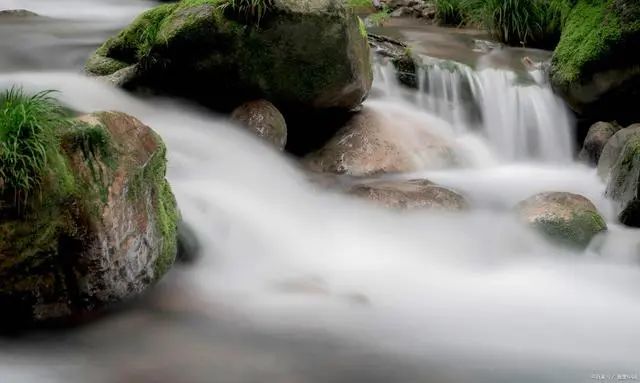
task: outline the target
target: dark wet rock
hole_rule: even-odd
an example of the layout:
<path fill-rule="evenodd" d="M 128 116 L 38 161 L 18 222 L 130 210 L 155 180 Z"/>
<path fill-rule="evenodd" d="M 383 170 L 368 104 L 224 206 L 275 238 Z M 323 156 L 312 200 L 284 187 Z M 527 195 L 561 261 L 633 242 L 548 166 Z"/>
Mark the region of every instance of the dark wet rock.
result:
<path fill-rule="evenodd" d="M 605 221 L 591 201 L 580 195 L 564 192 L 545 192 L 533 196 L 519 203 L 516 208 L 522 219 L 553 242 L 573 248 L 584 249 L 597 234 L 607 229 Z"/>
<path fill-rule="evenodd" d="M 287 141 L 287 128 L 285 120 L 283 116 L 277 108 L 271 103 L 265 100 L 255 100 L 243 104 L 239 106 L 232 112 L 231 117 L 233 121 L 237 122 L 248 129 L 259 137 L 283 151 Z"/>
<path fill-rule="evenodd" d="M 579 155 L 580 160 L 592 165 L 597 165 L 601 154 L 607 142 L 616 132 L 622 128 L 617 123 L 597 122 L 590 127 L 584 142 L 583 147 Z"/>
<path fill-rule="evenodd" d="M 640 124 L 634 124 L 616 132 L 606 143 L 601 153 L 598 163 L 598 175 L 604 180 L 608 179 L 613 169 L 616 165 L 625 146 L 632 137 L 640 136 Z"/>
<path fill-rule="evenodd" d="M 422 0 L 378 0 L 375 5 L 378 9 L 388 11 L 392 17 L 408 17 L 423 18 L 431 21 L 435 18 L 436 12 L 433 2 Z"/>
<path fill-rule="evenodd" d="M 369 34 L 368 40 L 370 46 L 374 51 L 379 60 L 383 61 L 387 60 L 391 62 L 396 70 L 396 75 L 399 82 L 408 87 L 418 89 L 417 70 L 417 63 L 411 52 L 410 48 L 405 43 L 383 36 L 373 34 Z"/>
<path fill-rule="evenodd" d="M 615 202 L 618 210 L 620 222 L 628 226 L 640 227 L 640 124 L 635 124 L 616 133 L 609 141 L 603 151 L 598 170 L 601 175 L 606 177 L 608 182 L 605 194 Z"/>
<path fill-rule="evenodd" d="M 422 122 L 403 120 L 403 116 L 398 116 L 365 106 L 362 111 L 355 113 L 343 128 L 321 149 L 307 156 L 304 160 L 305 165 L 312 171 L 357 176 L 367 176 L 385 173 L 406 172 L 424 169 L 438 169 L 450 167 L 459 163 L 453 144 L 446 139 L 431 133 L 426 129 L 415 129 Z"/>
<path fill-rule="evenodd" d="M 25 207 L 16 209 L 5 199 L 0 201 L 0 306 L 3 310 L 3 320 L 45 321 L 78 315 L 139 294 L 165 274 L 176 257 L 176 228 L 178 213 L 175 199 L 165 178 L 166 150 L 159 136 L 133 117 L 118 112 L 101 112 L 82 117 L 71 126 L 62 130 L 60 149 L 50 159 L 50 169 L 43 181 L 37 196 L 31 197 Z"/>
<path fill-rule="evenodd" d="M 201 253 L 201 245 L 195 232 L 191 226 L 184 221 L 180 221 L 177 226 L 177 260 L 186 263 L 191 263 L 198 259 Z"/>
<path fill-rule="evenodd" d="M 340 0 L 311 0 L 303 2 L 288 0 L 276 0 L 260 20 L 250 20 L 228 8 L 224 11 L 215 0 L 195 2 L 184 2 L 161 5 L 142 14 L 128 27 L 102 45 L 88 61 L 86 67 L 87 72 L 100 76 L 108 75 L 135 64 L 139 65 L 137 75 L 121 86 L 136 89 L 141 88 L 188 97 L 218 110 L 228 111 L 244 102 L 262 98 L 270 100 L 287 115 L 286 111 L 311 110 L 349 110 L 358 106 L 368 93 L 372 80 L 369 51 L 364 26 L 357 16 Z"/>
<path fill-rule="evenodd" d="M 367 199 L 381 206 L 389 208 L 413 210 L 416 209 L 433 209 L 451 211 L 456 211 L 468 209 L 468 204 L 465 198 L 454 191 L 442 186 L 437 185 L 427 180 L 375 180 L 360 183 L 352 186 L 348 192 L 349 194 Z"/>

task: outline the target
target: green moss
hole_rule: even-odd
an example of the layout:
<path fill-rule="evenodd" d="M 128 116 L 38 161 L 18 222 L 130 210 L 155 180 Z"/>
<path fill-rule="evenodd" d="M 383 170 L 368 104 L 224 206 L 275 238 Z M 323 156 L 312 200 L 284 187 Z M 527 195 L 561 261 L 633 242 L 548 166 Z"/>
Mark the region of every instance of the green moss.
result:
<path fill-rule="evenodd" d="M 602 217 L 596 211 L 585 211 L 583 212 L 574 213 L 571 219 L 539 219 L 534 222 L 533 226 L 554 242 L 567 246 L 580 249 L 586 248 L 594 236 L 607 228 L 606 223 Z"/>
<path fill-rule="evenodd" d="M 640 55 L 628 54 L 637 48 L 638 36 L 640 36 L 640 3 L 627 0 L 578 0 L 568 15 L 563 30 L 560 42 L 554 54 L 552 78 L 553 82 L 561 87 L 571 83 L 580 82 L 587 79 L 597 71 L 611 69 L 621 66 L 627 67 L 640 63 Z"/>
<path fill-rule="evenodd" d="M 154 267 L 155 275 L 158 279 L 165 274 L 174 262 L 177 254 L 177 227 L 180 217 L 175 198 L 168 183 L 165 178 L 166 170 L 166 148 L 158 136 L 157 141 L 160 147 L 146 165 L 138 174 L 134 176 L 129 186 L 130 198 L 139 198 L 143 188 L 149 188 L 149 185 L 154 185 L 151 189 L 151 197 L 156 219 L 154 223 L 156 230 L 161 236 L 161 248 Z"/>
<path fill-rule="evenodd" d="M 365 24 L 363 20 L 359 17 L 358 16 L 358 21 L 359 29 L 361 36 L 365 38 L 367 37 L 367 32 Z"/>
<path fill-rule="evenodd" d="M 113 61 L 107 61 L 103 62 L 104 67 L 100 66 L 97 58 L 91 63 L 91 67 L 86 70 L 94 69 L 91 72 L 96 74 L 113 73 L 108 71 L 127 64 L 130 65 L 135 63 L 147 55 L 155 42 L 162 22 L 166 17 L 178 7 L 178 4 L 173 3 L 171 4 L 164 4 L 151 9 L 138 16 L 131 24 L 117 35 L 106 42 L 96 51 L 96 55 L 109 58 Z"/>

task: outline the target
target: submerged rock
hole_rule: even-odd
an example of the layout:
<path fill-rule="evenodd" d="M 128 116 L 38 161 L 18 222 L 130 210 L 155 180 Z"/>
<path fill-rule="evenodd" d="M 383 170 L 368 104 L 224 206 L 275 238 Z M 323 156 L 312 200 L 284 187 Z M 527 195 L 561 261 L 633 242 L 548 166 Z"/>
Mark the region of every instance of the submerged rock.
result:
<path fill-rule="evenodd" d="M 590 127 L 584 142 L 583 147 L 579 155 L 580 160 L 593 165 L 597 165 L 601 154 L 608 140 L 621 128 L 617 123 L 597 122 Z"/>
<path fill-rule="evenodd" d="M 234 109 L 231 115 L 231 119 L 239 123 L 247 128 L 259 137 L 272 144 L 279 149 L 283 150 L 287 141 L 287 126 L 284 118 L 278 109 L 271 103 L 265 100 L 255 100 L 243 104 Z"/>
<path fill-rule="evenodd" d="M 427 180 L 376 180 L 357 184 L 350 188 L 348 193 L 359 197 L 366 198 L 384 207 L 399 209 L 434 209 L 452 211 L 463 210 L 468 208 L 468 204 L 464 197 L 457 193 L 447 188 L 435 184 Z"/>
<path fill-rule="evenodd" d="M 584 116 L 593 119 L 622 121 L 626 123 L 640 120 L 640 112 L 636 101 L 640 95 L 640 55 L 633 53 L 640 49 L 640 4 L 637 0 L 576 0 L 565 21 L 560 42 L 554 53 L 550 72 L 552 85 L 561 93 L 575 111 Z"/>
<path fill-rule="evenodd" d="M 348 110 L 359 105 L 369 92 L 372 80 L 369 52 L 363 23 L 341 0 L 275 0 L 261 17 L 238 13 L 232 7 L 222 8 L 217 0 L 200 0 L 161 5 L 140 15 L 131 25 L 103 44 L 87 62 L 86 69 L 91 74 L 105 76 L 135 64 L 139 65 L 137 75 L 123 86 L 130 88 L 139 87 L 188 97 L 216 109 L 228 110 L 246 101 L 264 98 L 287 110 L 308 109 L 337 109 Z"/>
<path fill-rule="evenodd" d="M 420 126 L 421 121 L 409 120 L 404 116 L 387 113 L 365 106 L 362 111 L 355 113 L 344 127 L 321 149 L 307 156 L 304 161 L 308 168 L 313 171 L 358 176 L 367 176 L 385 173 L 416 171 L 422 169 L 439 169 L 454 166 L 459 162 L 452 143 L 427 130 L 427 126 Z"/>
<path fill-rule="evenodd" d="M 12 9 L 10 10 L 0 10 L 0 19 L 15 18 L 20 18 L 36 17 L 40 16 L 36 13 L 23 9 Z"/>
<path fill-rule="evenodd" d="M 533 196 L 519 203 L 516 208 L 522 219 L 553 242 L 578 249 L 586 248 L 595 235 L 607 229 L 605 221 L 591 201 L 580 195 L 564 192 L 545 192 Z"/>
<path fill-rule="evenodd" d="M 599 166 L 599 173 L 609 179 L 605 195 L 617 203 L 620 222 L 628 226 L 640 227 L 640 124 L 635 124 L 616 133 L 607 144 L 603 153 Z"/>
<path fill-rule="evenodd" d="M 57 319 L 85 312 L 139 294 L 168 270 L 176 258 L 178 213 L 175 199 L 165 178 L 166 150 L 159 136 L 136 119 L 123 113 L 101 112 L 82 117 L 71 126 L 61 131 L 60 148 L 52 151 L 48 160 L 50 164 L 39 191 L 30 197 L 25 207 L 17 208 L 6 197 L 0 203 L 0 299 L 4 320 L 11 318 L 38 321 Z"/>

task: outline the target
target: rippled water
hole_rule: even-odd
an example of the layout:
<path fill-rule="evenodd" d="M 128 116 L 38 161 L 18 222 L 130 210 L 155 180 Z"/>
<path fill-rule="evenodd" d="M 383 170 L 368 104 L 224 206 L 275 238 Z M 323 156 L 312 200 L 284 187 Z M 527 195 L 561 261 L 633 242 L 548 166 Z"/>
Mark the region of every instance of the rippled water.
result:
<path fill-rule="evenodd" d="M 274 151 L 217 116 L 169 99 L 142 100 L 81 75 L 77 62 L 64 64 L 70 51 L 85 57 L 109 32 L 133 18 L 144 2 L 88 1 L 0 1 L 0 9 L 15 5 L 57 18 L 66 7 L 73 22 L 36 23 L 27 20 L 21 27 L 32 37 L 26 41 L 0 20 L 0 43 L 3 48 L 20 45 L 19 51 L 29 52 L 37 65 L 24 64 L 19 52 L 10 49 L 0 62 L 0 87 L 21 84 L 30 89 L 60 89 L 61 99 L 79 111 L 120 110 L 134 115 L 159 132 L 169 147 L 169 177 L 186 221 L 193 226 L 204 250 L 203 258 L 193 265 L 177 267 L 155 290 L 94 324 L 65 331 L 33 333 L 0 340 L 0 382 L 443 382 L 590 382 L 593 373 L 640 373 L 640 327 L 640 242 L 638 232 L 610 224 L 610 232 L 597 239 L 582 255 L 551 246 L 517 222 L 509 210 L 518 201 L 542 190 L 576 191 L 590 198 L 609 218 L 613 218 L 595 171 L 563 157 L 549 164 L 544 155 L 517 159 L 503 154 L 488 131 L 475 132 L 447 121 L 446 115 L 429 115 L 430 121 L 459 141 L 473 160 L 463 169 L 417 172 L 406 177 L 423 176 L 463 192 L 471 201 L 473 211 L 462 214 L 422 213 L 395 214 L 310 185 L 294 160 Z M 382 96 L 367 102 L 370 107 L 389 109 L 417 118 L 428 113 L 413 101 L 421 96 L 415 93 L 409 100 L 402 96 Z M 565 121 L 559 103 L 543 109 L 553 121 Z M 570 134 L 571 125 L 560 125 L 557 135 Z M 91 43 L 77 40 L 93 34 Z M 376 87 L 387 87 L 378 77 Z M 54 31 L 65 32 L 53 40 Z"/>

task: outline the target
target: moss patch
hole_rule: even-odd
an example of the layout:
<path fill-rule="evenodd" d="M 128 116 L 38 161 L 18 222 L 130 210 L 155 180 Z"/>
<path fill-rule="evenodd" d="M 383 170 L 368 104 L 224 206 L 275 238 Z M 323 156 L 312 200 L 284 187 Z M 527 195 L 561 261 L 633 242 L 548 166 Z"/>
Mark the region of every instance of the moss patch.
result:
<path fill-rule="evenodd" d="M 640 3 L 627 0 L 578 0 L 569 13 L 567 17 L 560 42 L 554 54 L 552 79 L 555 84 L 564 85 L 574 82 L 584 81 L 598 71 L 630 66 L 640 63 L 640 55 L 628 54 L 637 50 L 640 34 Z"/>
<path fill-rule="evenodd" d="M 594 235 L 607 229 L 605 220 L 596 212 L 588 211 L 584 212 L 574 213 L 570 219 L 539 219 L 533 222 L 533 226 L 551 240 L 559 244 L 580 249 L 584 249 L 588 246 Z"/>

